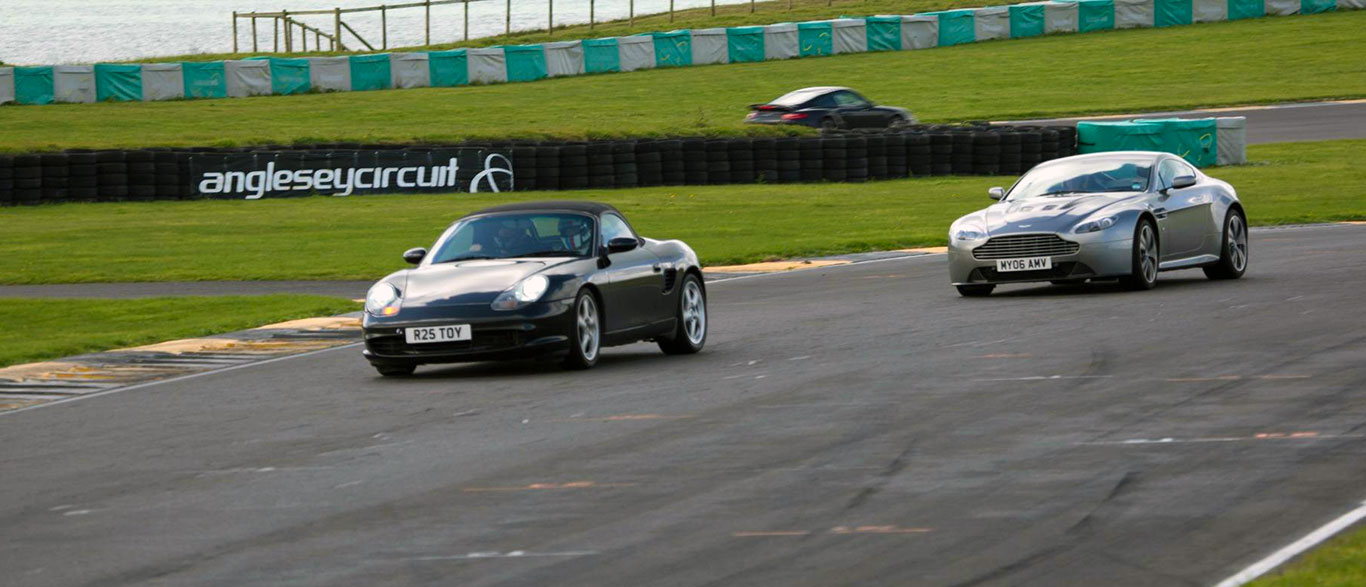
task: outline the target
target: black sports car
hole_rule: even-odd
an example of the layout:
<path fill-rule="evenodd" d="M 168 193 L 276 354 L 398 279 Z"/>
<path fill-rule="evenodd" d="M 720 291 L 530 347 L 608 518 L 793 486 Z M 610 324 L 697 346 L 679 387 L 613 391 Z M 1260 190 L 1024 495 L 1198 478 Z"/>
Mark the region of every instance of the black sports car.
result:
<path fill-rule="evenodd" d="M 916 123 L 914 116 L 904 108 L 876 105 L 851 89 L 843 87 L 810 87 L 790 92 L 768 103 L 750 105 L 752 112 L 746 116 L 745 122 L 760 124 L 796 124 L 829 130 L 867 128 L 896 128 Z"/>
<path fill-rule="evenodd" d="M 410 375 L 419 364 L 524 358 L 543 355 L 561 355 L 566 368 L 585 369 L 595 365 L 602 347 L 653 339 L 668 354 L 696 353 L 704 347 L 707 330 L 706 295 L 698 257 L 683 241 L 659 241 L 639 237 L 620 212 L 610 205 L 589 202 L 555 201 L 504 205 L 477 211 L 457 220 L 438 239 L 430 252 L 419 247 L 403 253 L 405 260 L 418 266 L 396 272 L 375 283 L 367 295 L 363 324 L 366 358 L 384 376 Z"/>

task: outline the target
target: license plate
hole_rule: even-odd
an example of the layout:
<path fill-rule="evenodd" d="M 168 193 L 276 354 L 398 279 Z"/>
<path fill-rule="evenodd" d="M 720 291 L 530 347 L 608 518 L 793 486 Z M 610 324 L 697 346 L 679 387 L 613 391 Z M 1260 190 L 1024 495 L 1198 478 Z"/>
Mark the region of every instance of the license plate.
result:
<path fill-rule="evenodd" d="M 996 271 L 1001 272 L 1034 271 L 1052 269 L 1052 263 L 1051 257 L 1035 257 L 1029 258 L 997 259 L 996 263 Z"/>
<path fill-rule="evenodd" d="M 444 325 L 440 326 L 418 327 L 405 328 L 404 332 L 406 343 L 413 344 L 433 343 L 472 340 L 472 333 L 469 325 Z"/>

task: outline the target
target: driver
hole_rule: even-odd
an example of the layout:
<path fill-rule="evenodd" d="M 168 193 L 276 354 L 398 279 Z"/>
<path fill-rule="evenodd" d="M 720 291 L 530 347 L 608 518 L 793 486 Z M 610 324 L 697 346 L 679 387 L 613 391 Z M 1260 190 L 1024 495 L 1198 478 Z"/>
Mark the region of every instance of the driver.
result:
<path fill-rule="evenodd" d="M 575 252 L 580 255 L 587 255 L 592 239 L 592 222 L 586 218 L 575 216 L 565 216 L 560 219 L 558 225 L 560 244 L 565 250 Z"/>

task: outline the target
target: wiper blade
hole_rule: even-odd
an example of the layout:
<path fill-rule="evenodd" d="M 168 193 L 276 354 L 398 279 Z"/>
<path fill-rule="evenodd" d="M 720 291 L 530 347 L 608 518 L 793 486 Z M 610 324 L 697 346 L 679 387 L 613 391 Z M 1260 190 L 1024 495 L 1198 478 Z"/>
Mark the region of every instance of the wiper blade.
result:
<path fill-rule="evenodd" d="M 470 255 L 466 256 L 462 256 L 435 262 L 436 263 L 449 263 L 470 260 L 475 260 L 494 259 L 497 257 L 485 255 Z"/>
<path fill-rule="evenodd" d="M 577 253 L 570 251 L 540 251 L 518 255 L 520 257 L 565 257 L 578 256 Z"/>

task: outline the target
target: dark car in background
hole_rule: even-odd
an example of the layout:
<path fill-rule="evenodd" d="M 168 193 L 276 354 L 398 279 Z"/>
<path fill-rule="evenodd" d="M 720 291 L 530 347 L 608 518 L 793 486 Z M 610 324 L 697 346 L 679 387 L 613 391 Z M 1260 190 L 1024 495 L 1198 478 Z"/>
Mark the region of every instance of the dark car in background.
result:
<path fill-rule="evenodd" d="M 877 105 L 850 88 L 826 86 L 805 88 L 793 91 L 767 103 L 750 105 L 751 113 L 746 116 L 745 122 L 756 124 L 785 124 L 800 125 L 829 130 L 858 129 L 881 129 L 902 127 L 916 122 L 914 116 L 904 108 Z"/>
<path fill-rule="evenodd" d="M 666 354 L 690 354 L 702 350 L 707 332 L 706 296 L 699 261 L 694 251 L 681 241 L 640 238 L 621 213 L 610 205 L 588 202 L 554 201 L 511 204 L 477 211 L 457 220 L 438 238 L 431 251 L 417 247 L 404 253 L 404 259 L 417 266 L 387 275 L 368 291 L 363 322 L 365 357 L 384 377 L 409 375 L 421 364 L 560 356 L 567 368 L 584 369 L 596 364 L 600 348 L 652 339 Z"/>

